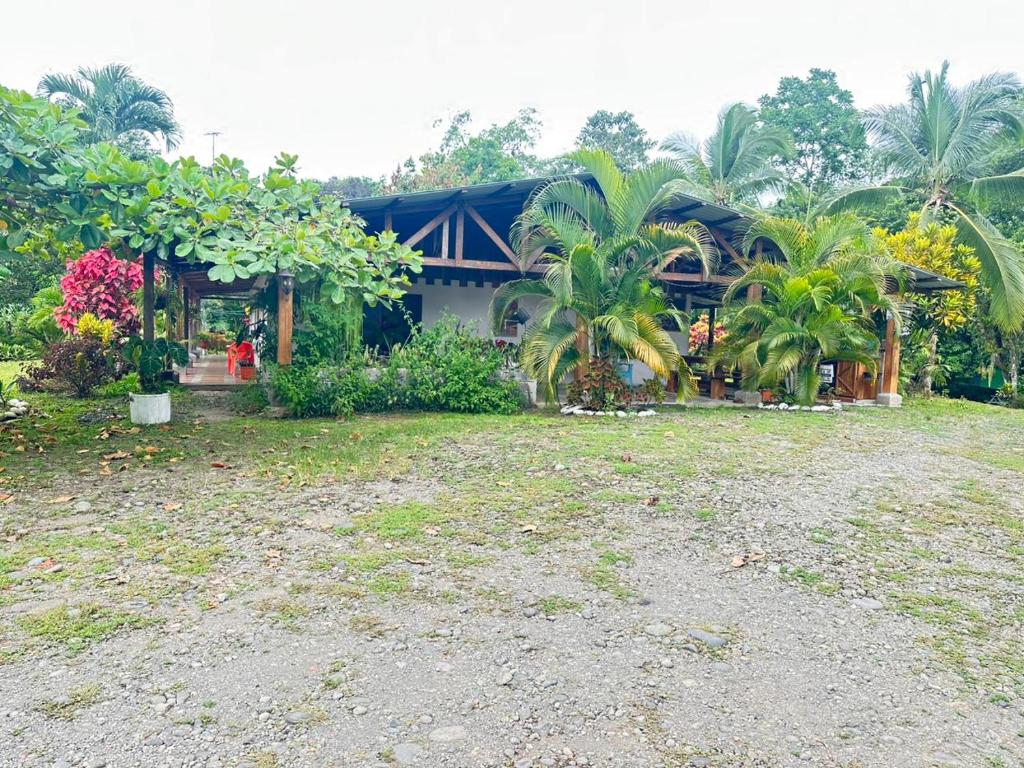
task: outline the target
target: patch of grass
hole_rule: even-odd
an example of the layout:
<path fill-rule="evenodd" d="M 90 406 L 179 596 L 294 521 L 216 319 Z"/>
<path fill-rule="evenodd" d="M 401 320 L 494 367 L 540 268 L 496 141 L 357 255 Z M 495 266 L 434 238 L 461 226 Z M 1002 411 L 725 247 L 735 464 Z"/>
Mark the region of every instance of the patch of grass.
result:
<path fill-rule="evenodd" d="M 431 506 L 416 502 L 409 502 L 404 504 L 381 508 L 358 518 L 355 526 L 357 530 L 372 533 L 383 540 L 394 541 L 418 540 L 423 538 L 425 529 L 442 523 L 448 518 L 442 511 Z"/>
<path fill-rule="evenodd" d="M 784 579 L 794 581 L 805 587 L 826 595 L 832 595 L 838 593 L 840 586 L 826 580 L 823 574 L 798 566 L 782 566 L 780 574 Z"/>
<path fill-rule="evenodd" d="M 539 601 L 537 605 L 538 609 L 546 615 L 555 615 L 579 610 L 582 606 L 581 602 L 559 595 L 550 595 Z"/>
<path fill-rule="evenodd" d="M 383 574 L 376 576 L 367 583 L 367 590 L 371 593 L 380 596 L 396 596 L 404 593 L 409 590 L 411 578 L 408 574 L 403 573 L 395 576 Z"/>
<path fill-rule="evenodd" d="M 135 614 L 104 608 L 94 604 L 72 607 L 62 605 L 40 613 L 30 614 L 17 620 L 18 625 L 30 636 L 51 644 L 63 644 L 71 653 L 78 653 L 90 644 L 104 640 L 121 630 L 142 627 L 153 622 Z"/>
<path fill-rule="evenodd" d="M 481 565 L 488 563 L 491 560 L 487 556 L 477 555 L 471 553 L 459 551 L 449 552 L 446 556 L 449 566 L 454 569 L 459 570 Z"/>
<path fill-rule="evenodd" d="M 255 606 L 258 613 L 267 618 L 273 623 L 291 630 L 297 630 L 301 620 L 309 616 L 311 612 L 307 607 L 298 601 L 279 598 L 262 600 Z"/>
<path fill-rule="evenodd" d="M 624 476 L 631 476 L 640 474 L 644 471 L 638 464 L 631 462 L 615 462 L 613 469 L 616 474 Z"/>
<path fill-rule="evenodd" d="M 975 636 L 982 636 L 986 635 L 987 623 L 984 616 L 980 611 L 965 604 L 959 599 L 942 595 L 911 593 L 898 593 L 893 595 L 895 609 L 899 612 L 922 620 L 937 627 L 958 629 Z"/>
<path fill-rule="evenodd" d="M 79 711 L 98 702 L 102 694 L 101 685 L 93 683 L 84 685 L 72 690 L 66 695 L 56 699 L 43 701 L 36 709 L 50 719 L 73 720 Z"/>
<path fill-rule="evenodd" d="M 716 516 L 716 512 L 713 508 L 707 507 L 697 509 L 694 513 L 695 517 L 702 522 L 711 522 Z"/>

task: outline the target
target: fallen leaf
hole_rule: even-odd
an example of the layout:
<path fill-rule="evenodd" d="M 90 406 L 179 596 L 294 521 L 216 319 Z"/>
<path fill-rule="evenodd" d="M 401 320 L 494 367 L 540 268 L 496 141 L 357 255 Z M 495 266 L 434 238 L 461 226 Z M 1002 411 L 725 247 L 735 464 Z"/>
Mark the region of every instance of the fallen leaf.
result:
<path fill-rule="evenodd" d="M 531 533 L 537 531 L 537 526 L 534 524 L 526 524 L 520 528 L 520 533 Z"/>
<path fill-rule="evenodd" d="M 10 501 L 14 498 L 12 494 L 0 494 L 0 503 L 6 503 Z"/>
<path fill-rule="evenodd" d="M 220 469 L 224 469 L 229 468 L 229 465 L 223 462 L 218 461 L 214 462 L 211 462 L 211 467 Z"/>
<path fill-rule="evenodd" d="M 765 555 L 763 552 L 750 552 L 743 554 L 734 556 L 731 561 L 731 567 L 736 568 L 743 567 L 750 563 L 756 562 L 764 559 Z"/>
<path fill-rule="evenodd" d="M 108 454 L 104 454 L 102 458 L 106 461 L 110 461 L 123 459 L 130 458 L 132 454 L 126 451 L 121 450 Z"/>
<path fill-rule="evenodd" d="M 92 449 L 81 449 L 76 452 L 78 454 L 83 454 L 90 453 Z"/>
<path fill-rule="evenodd" d="M 643 502 L 647 506 L 656 506 L 659 502 L 659 496 L 650 496 Z"/>
<path fill-rule="evenodd" d="M 628 453 L 624 453 L 621 457 L 621 461 L 625 463 L 631 463 L 633 460 L 632 456 Z"/>
<path fill-rule="evenodd" d="M 68 495 L 54 498 L 49 501 L 49 503 L 54 504 L 64 504 L 74 500 L 75 496 L 73 495 Z"/>
<path fill-rule="evenodd" d="M 428 560 L 416 558 L 408 557 L 404 560 L 411 564 L 423 566 L 428 565 Z"/>
<path fill-rule="evenodd" d="M 182 508 L 184 504 L 177 502 L 169 502 L 163 505 L 164 511 L 170 512 L 178 510 Z"/>

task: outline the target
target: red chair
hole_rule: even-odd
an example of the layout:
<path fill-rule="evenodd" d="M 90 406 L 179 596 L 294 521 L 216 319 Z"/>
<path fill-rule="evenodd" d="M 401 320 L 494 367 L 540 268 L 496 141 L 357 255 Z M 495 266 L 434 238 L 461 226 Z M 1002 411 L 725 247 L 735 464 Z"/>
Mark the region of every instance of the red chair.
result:
<path fill-rule="evenodd" d="M 229 375 L 234 375 L 237 361 L 237 348 L 235 344 L 230 344 L 226 347 L 227 359 L 227 366 Z"/>
<path fill-rule="evenodd" d="M 251 380 L 255 378 L 255 351 L 253 346 L 249 341 L 244 341 L 236 347 L 236 361 L 242 380 Z"/>

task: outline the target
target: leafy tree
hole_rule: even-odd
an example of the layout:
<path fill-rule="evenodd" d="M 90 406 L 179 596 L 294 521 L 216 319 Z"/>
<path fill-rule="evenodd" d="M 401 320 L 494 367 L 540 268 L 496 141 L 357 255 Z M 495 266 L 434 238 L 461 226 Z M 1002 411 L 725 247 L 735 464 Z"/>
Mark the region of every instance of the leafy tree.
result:
<path fill-rule="evenodd" d="M 168 95 L 163 91 L 147 84 L 132 74 L 130 67 L 122 64 L 111 64 L 98 68 L 79 67 L 74 74 L 50 74 L 43 77 L 38 86 L 38 95 L 47 99 L 54 99 L 64 107 L 76 109 L 89 127 L 89 142 L 113 142 L 129 155 L 135 156 L 149 154 L 152 150 L 150 139 L 160 139 L 169 151 L 177 146 L 181 137 L 180 127 L 174 118 L 173 105 Z"/>
<path fill-rule="evenodd" d="M 679 369 L 682 396 L 693 391 L 690 373 L 662 322 L 673 319 L 682 328 L 683 320 L 671 306 L 655 277 L 678 259 L 696 259 L 713 272 L 718 256 L 711 234 L 697 222 L 682 223 L 657 222 L 658 215 L 676 205 L 685 186 L 679 168 L 666 160 L 652 163 L 625 177 L 607 152 L 580 150 L 569 157 L 595 177 L 597 189 L 574 179 L 562 179 L 545 186 L 533 196 L 513 230 L 512 238 L 523 261 L 538 257 L 547 268 L 543 279 L 524 278 L 507 283 L 496 289 L 489 311 L 495 332 L 502 326 L 514 302 L 525 297 L 540 298 L 540 307 L 521 344 L 521 361 L 527 373 L 541 382 L 553 400 L 559 383 L 568 372 L 587 369 L 592 358 L 605 361 L 636 358 L 661 377 Z"/>
<path fill-rule="evenodd" d="M 723 301 L 734 308 L 727 321 L 728 336 L 712 357 L 742 369 L 744 390 L 784 388 L 800 405 L 812 405 L 820 386 L 819 363 L 824 359 L 852 360 L 874 367 L 874 354 L 878 344 L 872 312 L 883 309 L 900 318 L 898 302 L 887 290 L 891 278 L 902 279 L 902 268 L 879 247 L 867 225 L 851 215 L 818 219 L 809 229 L 797 220 L 765 218 L 755 221 L 744 236 L 743 249 L 750 259 L 759 240 L 769 241 L 782 257 L 777 263 L 766 258 L 753 260 L 746 272 L 726 290 Z M 738 303 L 750 285 L 762 286 L 762 298 L 759 302 Z"/>
<path fill-rule="evenodd" d="M 904 230 L 891 234 L 883 230 L 876 230 L 875 236 L 883 240 L 891 255 L 899 261 L 960 282 L 965 286 L 963 290 L 941 291 L 927 294 L 913 293 L 906 297 L 915 310 L 912 317 L 913 330 L 921 333 L 912 335 L 912 341 L 920 336 L 922 349 L 920 370 L 911 371 L 912 383 L 918 384 L 923 392 L 931 392 L 936 373 L 942 372 L 939 351 L 940 336 L 963 328 L 973 321 L 978 309 L 977 304 L 979 261 L 970 247 L 957 243 L 957 227 L 933 222 L 922 225 L 920 214 L 913 214 Z M 905 354 L 903 359 L 910 363 L 914 358 L 914 354 Z"/>
<path fill-rule="evenodd" d="M 81 147 L 82 122 L 54 105 L 18 92 L 0 90 L 0 186 L 6 198 L 0 209 L 0 252 L 22 245 L 37 227 L 57 226 L 60 239 L 78 239 L 91 250 L 107 242 L 115 253 L 128 258 L 145 251 L 166 260 L 172 253 L 188 263 L 206 263 L 210 279 L 223 282 L 290 270 L 300 285 L 317 284 L 329 299 L 341 304 L 354 293 L 371 303 L 400 297 L 409 281 L 405 270 L 419 270 L 418 254 L 399 244 L 393 232 L 371 237 L 364 232 L 362 220 L 339 206 L 338 200 L 320 197 L 318 184 L 296 178 L 297 156 L 282 154 L 264 176 L 252 176 L 241 161 L 222 155 L 208 168 L 189 157 L 169 163 L 158 157 L 132 161 L 109 143 Z"/>
<path fill-rule="evenodd" d="M 418 162 L 408 158 L 383 184 L 383 192 L 390 193 L 447 188 L 463 185 L 515 179 L 530 175 L 537 168 L 537 160 L 530 152 L 539 135 L 541 123 L 534 108 L 523 108 L 506 124 L 494 124 L 477 134 L 470 133 L 471 115 L 468 111 L 460 112 L 453 117 L 446 128 L 439 148 L 421 156 Z"/>
<path fill-rule="evenodd" d="M 993 321 L 1005 332 L 1015 332 L 1024 326 L 1024 254 L 984 215 L 989 205 L 1024 205 L 1024 169 L 1002 174 L 994 166 L 996 151 L 1010 138 L 1019 139 L 1024 133 L 1024 90 L 1015 75 L 994 73 L 957 89 L 948 80 L 948 62 L 944 62 L 939 72 L 911 75 L 906 104 L 876 108 L 867 114 L 864 123 L 891 181 L 888 185 L 848 190 L 831 203 L 832 210 L 854 207 L 879 207 L 908 190 L 924 200 L 923 223 L 948 215 L 957 228 L 960 242 L 973 249 L 981 265 L 980 276 L 988 291 Z"/>
<path fill-rule="evenodd" d="M 599 110 L 588 117 L 575 141 L 577 149 L 602 150 L 611 155 L 620 169 L 624 171 L 632 171 L 648 162 L 648 152 L 655 147 L 656 142 L 648 138 L 646 130 L 639 126 L 633 114 L 627 111 L 615 113 L 605 110 Z"/>
<path fill-rule="evenodd" d="M 867 144 L 859 112 L 854 106 L 852 92 L 839 87 L 834 71 L 812 68 L 805 79 L 790 77 L 781 78 L 774 95 L 763 95 L 759 100 L 760 110 L 758 116 L 763 124 L 786 132 L 793 137 L 794 153 L 779 159 L 777 165 L 789 179 L 800 184 L 810 199 L 828 193 L 844 184 L 864 177 L 867 152 Z"/>
<path fill-rule="evenodd" d="M 682 133 L 673 134 L 664 141 L 661 148 L 668 151 L 683 165 L 687 179 L 691 185 L 690 194 L 721 205 L 749 204 L 756 205 L 761 194 L 782 189 L 784 179 L 773 164 L 779 160 L 789 157 L 792 151 L 791 140 L 787 132 L 781 128 L 758 125 L 756 110 L 744 104 L 736 103 L 726 107 L 720 112 L 715 132 L 702 144 Z"/>
<path fill-rule="evenodd" d="M 380 182 L 365 176 L 356 176 L 338 177 L 332 176 L 327 181 L 320 183 L 320 194 L 334 196 L 344 201 L 354 199 L 379 195 L 382 187 Z"/>

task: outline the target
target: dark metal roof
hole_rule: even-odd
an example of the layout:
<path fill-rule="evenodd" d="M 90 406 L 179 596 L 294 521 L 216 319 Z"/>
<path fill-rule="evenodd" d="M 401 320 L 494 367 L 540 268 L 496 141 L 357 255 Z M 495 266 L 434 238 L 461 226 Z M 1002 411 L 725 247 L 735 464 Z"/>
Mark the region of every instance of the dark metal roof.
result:
<path fill-rule="evenodd" d="M 485 202 L 499 202 L 525 198 L 537 188 L 545 184 L 564 178 L 573 178 L 586 183 L 594 182 L 591 174 L 576 174 L 571 176 L 545 177 L 486 183 L 445 189 L 348 199 L 342 203 L 358 214 L 365 215 L 387 211 L 396 212 L 409 212 L 430 209 L 439 209 L 456 202 L 479 204 Z M 746 221 L 746 216 L 739 211 L 705 201 L 695 197 L 680 196 L 680 205 L 672 212 L 696 219 L 709 226 L 723 228 L 732 232 Z"/>
<path fill-rule="evenodd" d="M 919 293 L 947 290 L 955 290 L 967 287 L 964 283 L 909 265 L 905 265 L 911 277 L 911 283 L 908 287 L 910 292 Z"/>

